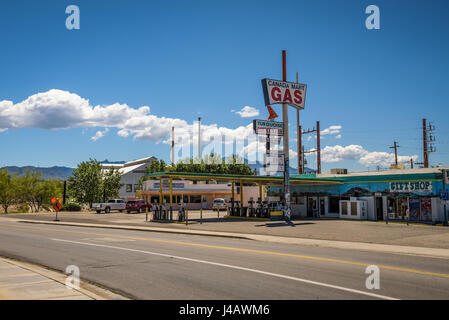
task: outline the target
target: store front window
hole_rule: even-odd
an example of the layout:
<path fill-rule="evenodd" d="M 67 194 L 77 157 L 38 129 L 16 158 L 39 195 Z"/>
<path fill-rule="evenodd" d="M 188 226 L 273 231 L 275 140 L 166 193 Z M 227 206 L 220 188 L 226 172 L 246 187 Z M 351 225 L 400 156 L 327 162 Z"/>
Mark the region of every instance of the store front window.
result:
<path fill-rule="evenodd" d="M 387 198 L 387 212 L 389 216 L 389 219 L 394 219 L 405 220 L 407 216 L 407 211 L 409 207 L 409 202 L 407 197 L 397 197 L 393 198 Z"/>

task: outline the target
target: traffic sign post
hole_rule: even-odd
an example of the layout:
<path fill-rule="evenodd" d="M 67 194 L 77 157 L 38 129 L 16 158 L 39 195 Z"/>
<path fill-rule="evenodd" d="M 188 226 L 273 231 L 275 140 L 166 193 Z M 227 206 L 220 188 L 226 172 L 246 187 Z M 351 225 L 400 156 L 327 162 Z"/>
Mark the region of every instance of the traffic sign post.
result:
<path fill-rule="evenodd" d="M 50 201 L 54 204 L 51 206 L 53 207 L 56 213 L 56 216 L 54 221 L 59 221 L 58 217 L 58 213 L 62 208 L 63 207 L 61 203 L 60 204 L 60 199 L 58 198 L 54 198 Z"/>

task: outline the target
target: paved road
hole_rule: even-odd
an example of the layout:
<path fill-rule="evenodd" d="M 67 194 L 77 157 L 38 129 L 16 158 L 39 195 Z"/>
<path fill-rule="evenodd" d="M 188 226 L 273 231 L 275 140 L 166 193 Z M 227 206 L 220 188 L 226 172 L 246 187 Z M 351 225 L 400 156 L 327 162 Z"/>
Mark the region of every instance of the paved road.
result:
<path fill-rule="evenodd" d="M 355 251 L 260 242 L 247 240 L 135 231 L 28 224 L 5 220 L 0 221 L 0 256 L 18 258 L 62 271 L 69 265 L 78 265 L 83 279 L 97 283 L 132 298 L 143 299 L 391 299 L 449 299 L 449 260 L 401 255 L 372 253 Z M 380 269 L 380 290 L 368 290 L 365 285 L 367 275 L 364 270 L 370 265 L 377 265 Z"/>

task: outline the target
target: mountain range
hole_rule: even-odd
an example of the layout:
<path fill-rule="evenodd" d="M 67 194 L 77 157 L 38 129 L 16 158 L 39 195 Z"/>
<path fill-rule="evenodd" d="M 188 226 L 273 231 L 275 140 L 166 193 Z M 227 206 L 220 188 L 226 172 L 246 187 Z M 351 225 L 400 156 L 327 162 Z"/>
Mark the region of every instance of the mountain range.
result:
<path fill-rule="evenodd" d="M 26 170 L 35 171 L 41 171 L 44 179 L 52 179 L 65 180 L 72 175 L 74 168 L 67 167 L 63 166 L 43 167 L 27 166 L 20 167 L 16 166 L 8 166 L 0 168 L 1 169 L 6 169 L 12 174 L 16 173 L 20 175 L 24 174 Z M 252 170 L 257 169 L 257 173 L 259 174 L 260 170 L 264 168 L 263 163 L 258 162 L 254 164 L 249 164 Z M 105 160 L 99 163 L 112 164 L 110 163 L 121 164 L 126 162 L 124 161 L 116 161 L 112 162 Z M 290 174 L 297 174 L 297 169 L 290 166 Z M 305 173 L 314 173 L 315 170 L 305 167 Z M 275 175 L 282 175 L 281 172 Z M 248 162 L 245 160 L 246 164 Z"/>
<path fill-rule="evenodd" d="M 26 170 L 35 171 L 41 171 L 44 179 L 51 179 L 66 180 L 70 176 L 71 176 L 74 169 L 72 168 L 62 166 L 46 167 L 22 166 L 24 167 L 11 166 L 7 166 L 0 169 L 6 169 L 12 174 L 16 173 L 19 175 L 25 174 Z"/>

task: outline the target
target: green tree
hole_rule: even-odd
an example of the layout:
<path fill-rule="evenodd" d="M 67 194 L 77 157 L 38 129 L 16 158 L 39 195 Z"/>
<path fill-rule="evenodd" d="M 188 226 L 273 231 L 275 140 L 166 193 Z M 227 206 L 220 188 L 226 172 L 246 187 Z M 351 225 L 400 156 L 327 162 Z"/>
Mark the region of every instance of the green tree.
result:
<path fill-rule="evenodd" d="M 43 176 L 41 171 L 34 171 L 26 170 L 24 174 L 17 177 L 17 191 L 19 196 L 17 200 L 23 203 L 27 203 L 30 207 L 32 211 L 37 212 L 39 211 L 40 207 L 37 195 L 39 191 L 39 183 L 43 180 Z"/>
<path fill-rule="evenodd" d="M 51 199 L 55 197 L 58 198 L 62 198 L 63 187 L 63 183 L 61 181 L 54 179 L 47 179 L 49 180 L 39 181 L 36 187 L 34 196 L 35 210 L 39 211 L 43 206 L 48 206 L 48 207 L 52 205 Z"/>
<path fill-rule="evenodd" d="M 68 181 L 68 194 L 72 197 L 79 203 L 85 203 L 91 206 L 95 202 L 101 202 L 104 196 L 107 199 L 111 197 L 117 197 L 120 189 L 123 185 L 120 181 L 122 175 L 119 171 L 114 169 L 106 170 L 102 170 L 100 163 L 94 159 L 90 159 L 89 161 L 81 162 L 73 172 Z"/>
<path fill-rule="evenodd" d="M 103 186 L 103 190 L 104 196 L 106 199 L 118 197 L 120 188 L 124 185 L 124 184 L 120 182 L 121 180 L 122 174 L 117 170 L 111 169 L 103 172 L 103 176 L 102 180 Z"/>
<path fill-rule="evenodd" d="M 8 208 L 17 202 L 17 185 L 16 176 L 11 176 L 7 169 L 0 169 L 0 203 L 5 213 L 8 213 Z"/>

